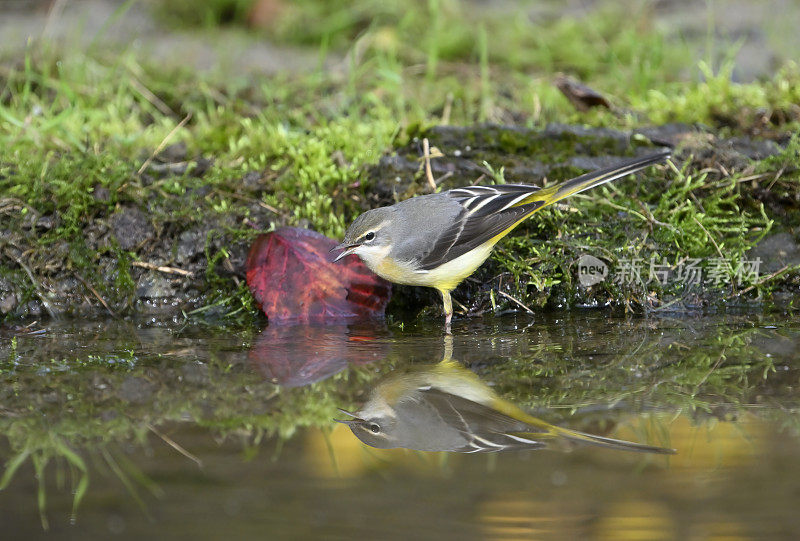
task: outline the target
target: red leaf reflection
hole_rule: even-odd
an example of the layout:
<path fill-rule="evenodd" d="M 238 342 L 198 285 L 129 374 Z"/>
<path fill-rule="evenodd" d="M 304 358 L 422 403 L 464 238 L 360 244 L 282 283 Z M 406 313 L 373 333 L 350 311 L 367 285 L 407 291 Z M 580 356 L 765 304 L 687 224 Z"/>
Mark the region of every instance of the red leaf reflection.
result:
<path fill-rule="evenodd" d="M 336 263 L 331 263 L 330 251 L 337 242 L 318 233 L 305 229 L 285 227 L 258 237 L 249 251 L 246 267 L 247 282 L 251 292 L 272 324 L 290 322 L 301 323 L 335 321 L 382 316 L 390 297 L 391 285 L 371 272 L 356 256 L 349 256 Z"/>
<path fill-rule="evenodd" d="M 389 342 L 378 337 L 374 327 L 357 329 L 343 325 L 310 326 L 306 325 L 283 325 L 266 327 L 255 341 L 248 357 L 253 366 L 272 382 L 288 387 L 304 386 L 327 378 L 342 370 L 349 364 L 363 364 L 384 359 L 389 351 Z"/>

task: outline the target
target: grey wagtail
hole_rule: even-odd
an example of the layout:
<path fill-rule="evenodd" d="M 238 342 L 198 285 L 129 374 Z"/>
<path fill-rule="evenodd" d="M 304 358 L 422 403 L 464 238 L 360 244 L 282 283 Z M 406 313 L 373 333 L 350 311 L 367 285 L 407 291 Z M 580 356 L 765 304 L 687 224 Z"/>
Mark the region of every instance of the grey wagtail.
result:
<path fill-rule="evenodd" d="M 390 206 L 369 210 L 358 217 L 347 230 L 343 241 L 332 250 L 342 250 L 334 262 L 350 254 L 356 254 L 376 274 L 392 282 L 402 284 L 433 287 L 441 293 L 448 332 L 453 311 L 450 292 L 481 265 L 489 256 L 495 244 L 534 212 L 574 194 L 620 178 L 665 160 L 672 152 L 664 151 L 583 175 L 546 188 L 517 184 L 463 187 L 442 192 L 414 197 Z"/>
<path fill-rule="evenodd" d="M 620 450 L 665 454 L 674 454 L 676 450 L 588 434 L 552 425 L 530 415 L 512 403 L 501 398 L 472 372 L 449 358 L 435 365 L 427 365 L 393 373 L 373 388 L 365 405 L 356 413 L 340 410 L 352 418 L 337 421 L 348 425 L 354 435 L 367 445 L 384 449 L 400 447 L 424 451 L 487 452 L 507 450 L 553 448 L 569 450 L 576 444 L 587 444 Z"/>

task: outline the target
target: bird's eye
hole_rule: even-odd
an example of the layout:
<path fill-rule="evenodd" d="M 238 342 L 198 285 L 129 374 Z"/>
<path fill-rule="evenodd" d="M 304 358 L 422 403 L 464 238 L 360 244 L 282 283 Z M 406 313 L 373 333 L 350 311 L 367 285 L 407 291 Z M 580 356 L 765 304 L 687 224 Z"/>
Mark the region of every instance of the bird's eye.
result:
<path fill-rule="evenodd" d="M 376 434 L 380 432 L 380 427 L 378 424 L 372 423 L 369 426 L 370 431 Z"/>
<path fill-rule="evenodd" d="M 370 231 L 364 235 L 364 238 L 366 241 L 370 241 L 374 239 L 375 237 L 375 233 Z"/>

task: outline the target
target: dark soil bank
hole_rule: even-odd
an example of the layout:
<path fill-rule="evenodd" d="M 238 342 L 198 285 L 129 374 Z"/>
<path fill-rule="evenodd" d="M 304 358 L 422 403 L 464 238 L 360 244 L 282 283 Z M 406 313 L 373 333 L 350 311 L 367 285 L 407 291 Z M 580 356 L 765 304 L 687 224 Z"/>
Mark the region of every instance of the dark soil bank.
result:
<path fill-rule="evenodd" d="M 19 199 L 0 198 L 0 317 L 5 319 L 145 313 L 221 315 L 241 308 L 252 309 L 244 280 L 244 264 L 249 245 L 256 235 L 288 222 L 286 209 L 277 209 L 263 203 L 261 195 L 275 189 L 272 171 L 252 172 L 231 181 L 229 193 L 203 183 L 203 175 L 214 166 L 213 156 L 188 156 L 184 144 L 167 147 L 140 175 L 132 163 L 127 184 L 135 186 L 140 197 L 106 206 L 110 192 L 99 184 L 91 195 L 98 204 L 78 219 L 79 234 L 46 244 L 40 242 L 41 235 L 64 223 L 63 213 L 40 214 Z M 741 137 L 725 139 L 683 124 L 644 129 L 636 133 L 558 125 L 538 131 L 508 126 L 483 125 L 471 128 L 438 127 L 398 138 L 398 148 L 364 171 L 359 192 L 344 187 L 333 194 L 334 200 L 355 199 L 361 209 L 384 205 L 425 191 L 420 164 L 421 142 L 424 137 L 445 156 L 431 161 L 433 175 L 444 189 L 480 182 L 490 182 L 499 169 L 507 182 L 541 183 L 545 179 L 558 180 L 654 150 L 658 145 L 676 145 L 675 165 L 723 184 L 731 174 L 751 173 L 736 187 L 740 209 L 763 209 L 772 229 L 750 253 L 762 260 L 761 277 L 777 273 L 766 298 L 788 307 L 798 295 L 798 277 L 792 266 L 800 264 L 797 229 L 800 224 L 800 193 L 796 181 L 782 183 L 784 176 L 797 173 L 779 162 L 789 141 Z M 631 290 L 623 288 L 590 289 L 551 284 L 508 289 L 514 279 L 505 278 L 505 290 L 525 296 L 507 307 L 515 309 L 528 302 L 550 306 L 597 305 L 630 306 Z M 493 300 L 490 289 L 500 287 L 498 279 L 510 266 L 493 259 L 456 293 L 473 312 L 489 309 Z M 437 305 L 435 297 L 423 290 L 402 287 L 389 311 Z M 545 226 L 521 228 L 521 237 L 536 242 L 563 236 L 569 238 L 569 230 L 545 220 Z M 730 297 L 730 289 L 704 289 L 705 305 Z M 620 215 L 609 214 L 595 227 L 611 230 L 620 226 Z M 632 245 L 640 241 L 648 226 L 626 233 Z M 654 183 L 641 184 L 642 193 L 659 189 Z M 170 182 L 180 182 L 186 190 L 170 190 Z M 220 200 L 237 202 L 220 209 Z M 538 261 L 529 257 L 526 262 L 535 269 Z M 503 257 L 514 257 L 512 245 Z M 655 228 L 681 226 L 657 223 Z M 655 293 L 669 299 L 668 290 Z M 666 167 L 661 174 L 675 177 Z M 645 288 L 639 295 L 652 294 Z"/>

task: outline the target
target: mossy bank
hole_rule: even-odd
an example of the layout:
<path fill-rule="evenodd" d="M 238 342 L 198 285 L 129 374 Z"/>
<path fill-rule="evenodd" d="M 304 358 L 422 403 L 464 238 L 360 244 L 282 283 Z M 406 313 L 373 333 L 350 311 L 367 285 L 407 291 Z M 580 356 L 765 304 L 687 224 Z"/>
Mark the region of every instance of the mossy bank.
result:
<path fill-rule="evenodd" d="M 567 18 L 548 24 L 483 13 L 479 24 L 447 3 L 432 2 L 402 18 L 394 8 L 374 14 L 383 23 L 353 37 L 358 46 L 349 50 L 348 37 L 359 26 L 352 21 L 338 29 L 308 28 L 325 36 L 317 70 L 266 75 L 231 71 L 204 72 L 159 63 L 132 50 L 65 50 L 41 42 L 8 59 L 0 70 L 0 311 L 3 320 L 47 317 L 155 313 L 189 317 L 259 317 L 244 283 L 243 260 L 254 236 L 282 225 L 304 226 L 336 238 L 362 210 L 422 192 L 422 140 L 444 155 L 432 159 L 432 172 L 442 189 L 478 182 L 553 182 L 668 143 L 677 147 L 672 164 L 588 193 L 537 215 L 499 246 L 491 261 L 454 293 L 460 313 L 608 305 L 631 310 L 692 309 L 733 304 L 793 308 L 798 290 L 800 181 L 797 132 L 800 121 L 800 70 L 790 61 L 757 82 L 735 83 L 735 52 L 698 59 L 653 24 L 648 10 L 631 15 L 641 23 L 619 32 L 613 8 L 597 8 L 588 31 Z M 613 107 L 577 111 L 553 84 L 558 70 L 573 74 L 606 96 Z M 391 316 L 436 309 L 435 297 L 425 290 L 400 288 L 389 310 Z M 579 282 L 576 260 L 590 254 L 609 268 L 605 281 L 586 287 Z M 690 264 L 706 275 L 699 281 L 680 278 Z M 283 21 L 292 27 L 307 5 Z M 228 30 L 207 31 L 222 42 Z"/>

